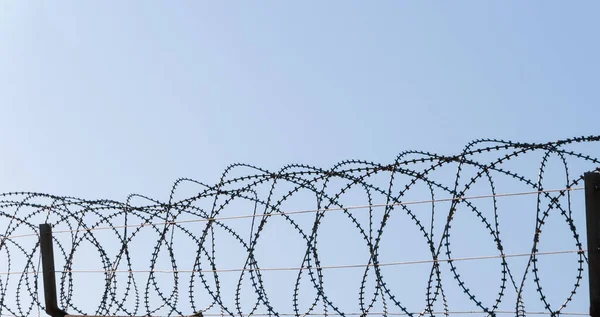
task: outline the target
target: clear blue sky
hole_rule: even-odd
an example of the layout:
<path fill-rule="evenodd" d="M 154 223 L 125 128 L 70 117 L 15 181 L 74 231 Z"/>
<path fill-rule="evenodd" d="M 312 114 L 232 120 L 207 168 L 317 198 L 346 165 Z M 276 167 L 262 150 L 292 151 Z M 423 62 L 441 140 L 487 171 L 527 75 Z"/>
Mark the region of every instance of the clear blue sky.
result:
<path fill-rule="evenodd" d="M 245 162 L 274 170 L 292 162 L 328 167 L 341 160 L 354 157 L 388 163 L 402 150 L 417 149 L 454 155 L 469 141 L 478 138 L 495 138 L 525 141 L 544 141 L 600 133 L 598 75 L 600 71 L 599 2 L 520 1 L 484 2 L 317 1 L 289 2 L 270 1 L 238 3 L 187 1 L 61 1 L 51 2 L 3 1 L 0 5 L 0 145 L 0 191 L 37 191 L 78 197 L 123 200 L 133 192 L 165 200 L 175 178 L 188 177 L 214 184 L 227 164 Z"/>

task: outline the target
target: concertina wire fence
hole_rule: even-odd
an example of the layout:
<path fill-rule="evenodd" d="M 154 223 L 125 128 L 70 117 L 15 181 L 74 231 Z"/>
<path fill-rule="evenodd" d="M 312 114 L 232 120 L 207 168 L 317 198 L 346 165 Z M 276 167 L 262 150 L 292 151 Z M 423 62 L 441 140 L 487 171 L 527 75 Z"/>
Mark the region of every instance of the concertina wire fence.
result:
<path fill-rule="evenodd" d="M 38 234 L 40 222 L 53 225 L 59 305 L 71 314 L 168 316 L 199 315 L 248 316 L 367 315 L 457 316 L 457 302 L 464 313 L 493 316 L 504 313 L 523 317 L 539 307 L 539 313 L 568 314 L 567 307 L 586 312 L 585 304 L 573 307 L 576 297 L 586 304 L 585 278 L 586 264 L 582 186 L 582 173 L 599 169 L 600 162 L 597 157 L 600 135 L 542 143 L 521 143 L 498 140 L 479 140 L 469 143 L 459 155 L 447 156 L 418 151 L 405 151 L 389 164 L 357 160 L 342 161 L 328 170 L 294 163 L 275 172 L 240 163 L 227 167 L 217 185 L 207 185 L 187 178 L 175 181 L 167 202 L 132 194 L 125 201 L 91 200 L 26 192 L 4 193 L 0 202 L 0 316 L 44 315 Z M 458 258 L 458 244 L 466 250 L 489 250 L 486 256 L 470 258 L 496 260 L 488 271 L 478 271 L 480 264 L 460 269 L 469 258 Z M 572 246 L 559 250 L 540 252 L 541 236 L 551 218 L 562 225 L 556 234 L 547 234 L 549 243 Z M 541 262 L 558 263 L 552 254 L 568 255 L 570 270 L 542 275 Z M 422 280 L 402 272 L 410 267 L 419 267 Z M 417 261 L 403 261 L 414 251 L 428 256 Z M 507 208 L 498 207 L 511 196 L 520 201 Z M 512 239 L 524 254 L 511 253 L 508 241 Z M 515 213 L 517 217 L 500 225 L 504 213 Z M 346 256 L 350 260 L 360 260 L 359 264 L 334 262 Z M 558 287 L 552 287 L 553 280 L 569 279 Z M 459 215 L 472 217 L 457 224 Z M 411 246 L 400 251 L 402 243 Z M 280 263 L 274 267 L 264 263 Z"/>

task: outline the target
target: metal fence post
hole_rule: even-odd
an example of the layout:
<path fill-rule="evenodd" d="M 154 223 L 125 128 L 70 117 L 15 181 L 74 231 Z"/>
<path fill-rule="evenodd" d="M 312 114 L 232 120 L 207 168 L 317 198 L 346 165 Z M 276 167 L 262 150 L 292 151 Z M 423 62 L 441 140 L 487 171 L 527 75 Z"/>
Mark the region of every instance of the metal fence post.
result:
<path fill-rule="evenodd" d="M 590 317 L 600 317 L 600 173 L 590 173 L 584 174 L 585 194 L 586 218 L 588 260 L 589 284 L 590 300 Z"/>
<path fill-rule="evenodd" d="M 50 224 L 39 224 L 40 236 L 40 249 L 42 260 L 45 306 L 45 310 L 47 314 L 53 317 L 63 317 L 68 314 L 59 308 L 57 299 L 55 275 L 52 230 Z"/>

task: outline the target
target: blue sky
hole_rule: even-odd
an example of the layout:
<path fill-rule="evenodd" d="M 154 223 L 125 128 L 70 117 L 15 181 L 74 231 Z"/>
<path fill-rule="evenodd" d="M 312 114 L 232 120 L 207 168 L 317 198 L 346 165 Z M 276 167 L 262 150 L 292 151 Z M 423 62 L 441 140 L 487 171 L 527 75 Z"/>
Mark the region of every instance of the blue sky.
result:
<path fill-rule="evenodd" d="M 274 170 L 292 162 L 328 167 L 343 159 L 357 158 L 390 163 L 400 151 L 412 149 L 453 154 L 474 138 L 494 138 L 527 141 L 549 141 L 573 136 L 599 134 L 597 77 L 600 72 L 597 14 L 600 6 L 597 2 L 521 1 L 492 2 L 466 1 L 458 3 L 381 1 L 370 3 L 355 1 L 262 2 L 258 3 L 131 1 L 67 1 L 47 2 L 3 1 L 0 5 L 0 124 L 2 155 L 0 159 L 0 192 L 35 191 L 81 197 L 123 200 L 132 192 L 167 200 L 171 184 L 181 176 L 215 184 L 226 165 L 240 161 Z"/>

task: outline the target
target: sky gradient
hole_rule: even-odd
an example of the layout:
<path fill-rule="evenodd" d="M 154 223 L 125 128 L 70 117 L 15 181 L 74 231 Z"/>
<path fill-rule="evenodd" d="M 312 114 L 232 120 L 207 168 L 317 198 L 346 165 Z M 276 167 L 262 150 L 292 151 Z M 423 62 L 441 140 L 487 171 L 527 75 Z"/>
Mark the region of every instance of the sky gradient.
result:
<path fill-rule="evenodd" d="M 173 181 L 184 176 L 214 185 L 227 165 L 242 162 L 274 170 L 292 162 L 328 167 L 343 159 L 356 158 L 390 163 L 400 151 L 415 149 L 455 155 L 472 139 L 487 138 L 539 142 L 600 133 L 598 114 L 600 61 L 598 2 L 520 1 L 491 2 L 469 1 L 446 3 L 429 1 L 401 2 L 320 1 L 240 3 L 189 1 L 81 1 L 31 2 L 11 0 L 0 2 L 0 146 L 0 192 L 32 191 L 88 198 L 125 199 L 129 193 L 138 193 L 166 201 Z"/>

